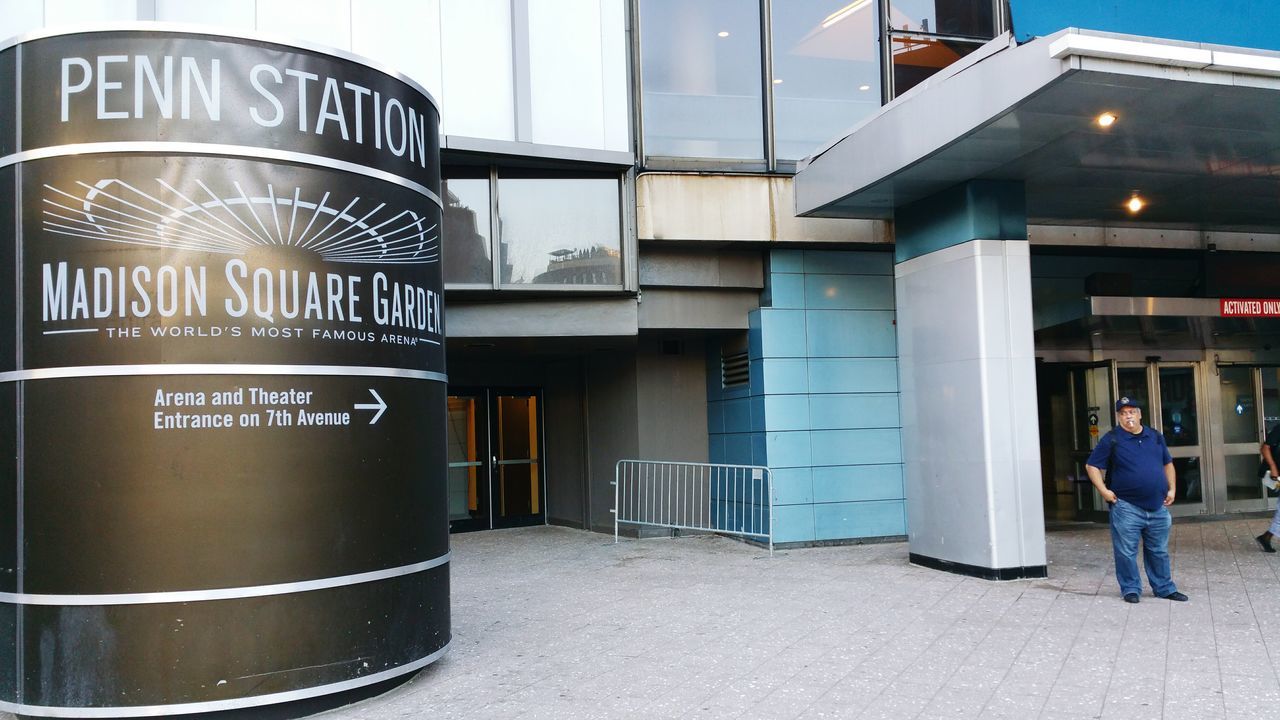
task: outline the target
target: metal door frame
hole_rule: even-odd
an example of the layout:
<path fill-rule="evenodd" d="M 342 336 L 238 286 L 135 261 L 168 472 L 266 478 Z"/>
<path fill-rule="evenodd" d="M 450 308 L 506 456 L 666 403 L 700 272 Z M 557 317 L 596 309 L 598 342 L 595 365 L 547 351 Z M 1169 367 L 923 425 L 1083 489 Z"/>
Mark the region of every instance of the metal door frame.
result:
<path fill-rule="evenodd" d="M 489 447 L 490 507 L 490 529 L 499 529 L 540 525 L 546 524 L 547 510 L 547 475 L 545 445 L 543 388 L 522 386 L 524 387 L 489 387 L 489 427 L 490 443 Z M 498 460 L 493 441 L 498 415 L 497 411 L 498 397 L 533 397 L 536 401 L 536 442 L 540 509 L 538 513 L 501 518 L 494 513 L 494 499 L 498 478 L 498 465 L 509 463 Z"/>
<path fill-rule="evenodd" d="M 449 521 L 450 532 L 466 532 L 491 529 L 493 525 L 492 500 L 492 468 L 488 459 L 491 455 L 492 437 L 491 401 L 489 388 L 469 386 L 456 387 L 450 386 L 447 391 L 448 397 L 463 397 L 472 398 L 484 408 L 483 428 L 477 428 L 478 440 L 484 445 L 480 448 L 479 459 L 474 463 L 481 471 L 477 480 L 477 484 L 483 483 L 485 487 L 484 504 L 487 517 L 475 518 L 462 518 Z"/>
<path fill-rule="evenodd" d="M 1259 449 L 1265 439 L 1266 425 L 1262 371 L 1263 367 L 1275 367 L 1274 363 L 1230 362 L 1219 361 L 1216 355 L 1212 360 L 1215 377 L 1220 377 L 1221 367 L 1248 368 L 1251 372 L 1255 407 L 1257 436 L 1252 444 L 1252 453 L 1255 459 L 1260 457 Z M 1244 443 L 1226 443 L 1223 423 L 1216 411 L 1224 405 L 1221 401 L 1221 382 L 1213 384 L 1215 414 L 1214 419 L 1214 447 L 1213 458 L 1215 477 L 1226 477 L 1226 457 L 1229 450 L 1241 450 Z M 1222 482 L 1221 491 L 1216 497 L 1223 512 L 1234 513 L 1268 511 L 1275 509 L 1276 499 L 1263 496 L 1259 487 L 1259 498 L 1247 500 L 1229 500 L 1227 492 L 1227 482 Z M 1231 454 L 1243 454 L 1238 451 Z"/>

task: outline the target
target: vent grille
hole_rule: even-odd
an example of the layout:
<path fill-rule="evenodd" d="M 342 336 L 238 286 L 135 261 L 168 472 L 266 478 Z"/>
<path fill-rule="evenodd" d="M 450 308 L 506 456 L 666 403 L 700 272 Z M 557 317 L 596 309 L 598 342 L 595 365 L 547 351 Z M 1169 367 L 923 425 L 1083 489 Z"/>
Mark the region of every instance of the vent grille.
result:
<path fill-rule="evenodd" d="M 722 364 L 722 388 L 725 389 L 741 387 L 749 385 L 749 362 L 748 353 L 744 351 L 730 354 L 722 354 L 721 360 Z"/>

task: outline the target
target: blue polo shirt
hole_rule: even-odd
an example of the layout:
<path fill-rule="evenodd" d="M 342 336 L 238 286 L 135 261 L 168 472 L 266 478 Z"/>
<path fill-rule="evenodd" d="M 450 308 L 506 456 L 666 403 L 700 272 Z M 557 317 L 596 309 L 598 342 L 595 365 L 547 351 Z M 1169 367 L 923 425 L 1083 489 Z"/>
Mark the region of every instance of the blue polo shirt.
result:
<path fill-rule="evenodd" d="M 1132 504 L 1149 511 L 1159 510 L 1169 490 L 1163 466 L 1173 461 L 1162 436 L 1152 428 L 1143 426 L 1140 433 L 1134 434 L 1116 426 L 1097 443 L 1086 463 L 1091 466 L 1106 471 L 1114 437 L 1115 451 L 1109 475 L 1110 489 L 1120 498 Z"/>

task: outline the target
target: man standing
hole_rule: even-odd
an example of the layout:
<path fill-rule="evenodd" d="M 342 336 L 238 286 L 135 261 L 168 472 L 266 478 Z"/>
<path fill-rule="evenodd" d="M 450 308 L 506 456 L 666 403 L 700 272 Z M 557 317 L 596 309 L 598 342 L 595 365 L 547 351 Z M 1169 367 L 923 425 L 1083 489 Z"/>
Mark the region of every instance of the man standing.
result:
<path fill-rule="evenodd" d="M 1280 479 L 1280 468 L 1276 467 L 1280 459 L 1280 423 L 1277 423 L 1266 436 L 1260 450 L 1264 465 L 1273 481 Z M 1270 540 L 1280 533 L 1280 504 L 1278 504 L 1270 526 L 1263 534 L 1254 538 L 1266 553 L 1274 553 L 1277 551 Z"/>
<path fill-rule="evenodd" d="M 1138 542 L 1141 538 L 1147 577 L 1155 596 L 1175 601 L 1185 601 L 1189 598 L 1177 589 L 1171 578 L 1171 567 L 1167 544 L 1172 521 L 1167 506 L 1173 503 L 1175 496 L 1175 474 L 1171 456 L 1161 433 L 1142 425 L 1141 409 L 1135 400 L 1123 396 L 1115 405 L 1117 425 L 1102 438 L 1086 461 L 1086 472 L 1094 487 L 1111 506 L 1110 521 L 1116 576 L 1124 601 L 1138 604 L 1141 593 L 1141 580 L 1137 563 Z M 1103 470 L 1108 472 L 1109 489 L 1104 483 Z"/>

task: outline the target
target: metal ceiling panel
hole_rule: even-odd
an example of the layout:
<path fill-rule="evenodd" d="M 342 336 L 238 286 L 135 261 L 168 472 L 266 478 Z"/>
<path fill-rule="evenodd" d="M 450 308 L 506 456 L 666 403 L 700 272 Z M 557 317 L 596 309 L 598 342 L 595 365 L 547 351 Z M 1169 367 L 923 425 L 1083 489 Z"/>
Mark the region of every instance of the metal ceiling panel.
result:
<path fill-rule="evenodd" d="M 1272 72 L 1280 57 L 1272 52 L 1204 47 L 1105 34 L 1066 31 L 1019 46 L 1007 45 L 978 62 L 900 97 L 849 135 L 804 163 L 796 179 L 797 212 L 810 216 L 890 218 L 896 208 L 971 179 L 1017 180 L 1025 183 L 1029 223 L 1052 225 L 1097 223 L 1260 232 L 1280 232 L 1280 80 Z M 1202 69 L 1169 66 L 1170 58 L 1187 55 L 1189 48 L 1199 60 L 1212 60 Z M 1123 205 L 1136 192 L 1148 203 L 1140 214 L 1130 214 Z M 1094 118 L 1105 109 L 1120 118 L 1110 129 L 1099 128 Z M 1081 53 L 1054 59 L 1049 47 L 1055 43 Z"/>

